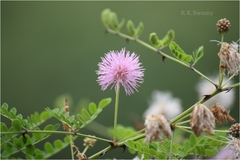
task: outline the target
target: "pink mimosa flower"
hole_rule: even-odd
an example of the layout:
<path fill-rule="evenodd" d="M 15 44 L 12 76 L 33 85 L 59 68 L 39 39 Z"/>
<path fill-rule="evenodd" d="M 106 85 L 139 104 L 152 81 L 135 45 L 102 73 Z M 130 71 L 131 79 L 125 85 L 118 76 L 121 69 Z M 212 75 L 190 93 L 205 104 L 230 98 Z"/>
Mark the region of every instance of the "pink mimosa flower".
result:
<path fill-rule="evenodd" d="M 127 95 L 133 94 L 135 89 L 137 92 L 137 88 L 139 85 L 139 83 L 143 83 L 144 69 L 139 61 L 139 56 L 138 56 L 134 53 L 131 54 L 123 48 L 120 52 L 118 51 L 111 51 L 101 58 L 102 60 L 103 61 L 98 64 L 99 68 L 96 72 L 98 76 L 98 77 L 97 81 L 101 87 L 102 90 L 107 90 L 108 86 L 112 84 L 112 87 L 115 86 L 115 88 L 120 87 L 120 83 L 123 86 Z"/>

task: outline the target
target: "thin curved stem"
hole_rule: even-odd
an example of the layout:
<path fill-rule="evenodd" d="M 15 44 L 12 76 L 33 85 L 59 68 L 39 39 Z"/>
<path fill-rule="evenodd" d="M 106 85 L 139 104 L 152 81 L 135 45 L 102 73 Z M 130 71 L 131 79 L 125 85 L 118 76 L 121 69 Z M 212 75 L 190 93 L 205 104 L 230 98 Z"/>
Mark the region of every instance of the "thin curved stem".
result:
<path fill-rule="evenodd" d="M 115 31 L 109 28 L 106 28 L 106 30 L 110 33 L 115 34 L 123 38 L 130 40 L 135 41 L 140 44 L 154 51 L 155 52 L 160 53 L 160 54 L 168 59 L 169 59 L 178 63 L 186 67 L 191 68 L 191 69 L 202 77 L 204 78 L 211 83 L 214 84 L 214 82 L 199 71 L 191 66 L 192 65 L 183 62 L 173 57 L 168 55 L 160 50 L 159 50 L 156 48 L 137 38 L 138 37 L 132 37 L 128 35 L 122 33 L 118 31 Z"/>
<path fill-rule="evenodd" d="M 86 152 L 89 148 L 90 147 L 86 146 L 83 151 L 82 154 L 85 154 Z"/>
<path fill-rule="evenodd" d="M 114 120 L 114 124 L 113 139 L 114 144 L 116 141 L 116 136 L 117 132 L 116 134 L 117 130 L 116 132 L 117 123 L 118 111 L 119 98 L 120 86 L 118 82 L 116 85 L 116 94 L 115 105 Z"/>
<path fill-rule="evenodd" d="M 224 88 L 221 89 L 223 90 L 227 90 L 232 88 L 239 87 L 240 86 L 240 82 L 235 84 L 234 84 Z"/>
<path fill-rule="evenodd" d="M 222 87 L 226 85 L 235 75 L 233 74 L 232 76 L 228 78 L 222 86 Z"/>
<path fill-rule="evenodd" d="M 184 121 L 176 123 L 176 125 L 178 125 L 188 123 L 191 121 L 189 120 L 185 120 L 187 121 Z"/>
<path fill-rule="evenodd" d="M 70 135 L 69 134 L 70 144 L 71 156 L 72 160 L 74 160 L 73 146 L 72 136 Z"/>

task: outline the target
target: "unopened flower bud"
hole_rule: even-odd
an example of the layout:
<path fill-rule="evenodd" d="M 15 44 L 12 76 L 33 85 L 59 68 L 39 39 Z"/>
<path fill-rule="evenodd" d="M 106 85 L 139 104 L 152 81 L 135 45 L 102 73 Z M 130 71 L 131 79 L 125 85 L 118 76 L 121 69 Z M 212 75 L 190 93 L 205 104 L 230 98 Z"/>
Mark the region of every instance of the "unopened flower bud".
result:
<path fill-rule="evenodd" d="M 217 25 L 217 30 L 219 34 L 224 33 L 225 32 L 226 34 L 231 27 L 230 21 L 225 18 L 223 19 L 221 19 L 217 22 L 216 27 Z"/>
<path fill-rule="evenodd" d="M 151 142 L 151 141 L 155 140 L 161 142 L 164 136 L 167 136 L 170 140 L 172 136 L 171 128 L 170 125 L 168 121 L 163 115 L 159 115 L 151 114 L 146 117 L 145 123 L 146 129 L 145 133 L 146 137 L 145 141 Z"/>
<path fill-rule="evenodd" d="M 198 136 L 204 133 L 204 132 L 208 132 L 210 135 L 214 135 L 214 131 L 213 129 L 215 126 L 215 118 L 212 112 L 204 105 L 200 103 L 197 103 L 194 108 L 191 115 L 191 119 L 190 124 L 192 129 L 195 134 L 196 135 Z"/>
<path fill-rule="evenodd" d="M 96 139 L 90 138 L 85 138 L 84 140 L 84 144 L 83 145 L 88 147 L 91 148 L 93 147 L 96 142 Z"/>
<path fill-rule="evenodd" d="M 231 117 L 226 109 L 217 104 L 215 104 L 211 109 L 211 111 L 215 117 L 217 122 L 220 124 L 227 123 L 229 121 L 234 122 L 235 120 L 235 119 Z"/>
<path fill-rule="evenodd" d="M 229 129 L 230 134 L 234 137 L 239 138 L 240 136 L 240 123 L 236 123 L 232 125 Z"/>

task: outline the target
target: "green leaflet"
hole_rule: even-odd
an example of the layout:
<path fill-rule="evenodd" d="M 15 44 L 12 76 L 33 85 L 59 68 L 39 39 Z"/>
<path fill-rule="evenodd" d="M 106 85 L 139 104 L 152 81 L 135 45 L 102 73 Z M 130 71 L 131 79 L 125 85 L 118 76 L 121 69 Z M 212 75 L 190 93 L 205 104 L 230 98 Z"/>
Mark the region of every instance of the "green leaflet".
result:
<path fill-rule="evenodd" d="M 41 114 L 40 114 L 37 112 L 27 117 L 27 119 L 24 119 L 22 115 L 23 114 L 17 114 L 17 109 L 14 107 L 9 110 L 11 111 L 8 111 L 9 106 L 5 103 L 4 103 L 0 109 L 0 114 L 12 121 L 13 124 L 14 122 L 14 130 L 17 131 L 17 130 L 19 131 L 23 129 L 18 128 L 22 126 L 28 129 L 32 129 L 38 126 L 43 123 L 50 118 L 51 118 L 51 115 L 46 111 L 41 112 Z M 17 126 L 18 125 L 20 126 Z"/>
<path fill-rule="evenodd" d="M 7 153 L 11 154 L 13 151 L 13 150 L 11 145 L 7 143 L 7 144 L 4 145 L 4 149 Z"/>
<path fill-rule="evenodd" d="M 151 33 L 149 37 L 149 40 L 152 45 L 156 48 L 159 48 L 161 45 L 161 43 L 156 33 Z"/>
<path fill-rule="evenodd" d="M 44 145 L 44 150 L 46 151 L 42 151 L 38 149 L 38 155 L 42 156 L 43 158 L 41 159 L 47 159 L 54 155 L 55 154 L 61 151 L 62 151 L 63 148 L 65 148 L 70 145 L 70 141 L 69 137 L 65 137 L 63 141 L 59 139 L 56 140 L 52 143 L 54 144 L 52 144 L 48 142 L 47 141 Z M 77 137 L 78 136 L 73 136 L 72 139 L 72 141 L 75 141 Z"/>
<path fill-rule="evenodd" d="M 195 145 L 197 142 L 196 136 L 193 134 L 191 134 L 190 137 L 190 141 L 191 145 Z"/>
<path fill-rule="evenodd" d="M 44 129 L 46 131 L 54 131 L 54 126 L 51 124 L 47 125 Z M 50 135 L 52 133 L 45 133 L 45 135 Z"/>
<path fill-rule="evenodd" d="M 59 140 L 55 140 L 54 143 L 54 147 L 59 148 L 59 149 L 63 148 L 64 145 L 62 141 L 58 139 Z"/>
<path fill-rule="evenodd" d="M 22 126 L 20 120 L 18 119 L 14 119 L 12 122 L 12 124 L 13 130 L 17 131 L 21 131 L 22 130 Z"/>
<path fill-rule="evenodd" d="M 166 159 L 166 155 L 165 155 L 162 153 L 156 151 L 158 150 L 150 149 L 148 145 L 141 143 L 143 142 L 137 141 L 129 140 L 125 142 L 125 145 L 129 148 L 133 150 L 138 152 L 138 157 L 141 158 L 143 153 L 144 157 L 144 159 L 149 159 L 150 157 L 153 158 L 162 159 Z"/>
<path fill-rule="evenodd" d="M 98 107 L 99 108 L 103 109 L 104 108 L 108 105 L 110 104 L 112 99 L 110 98 L 106 98 L 104 99 L 103 99 L 99 102 Z"/>
<path fill-rule="evenodd" d="M 203 57 L 204 52 L 203 51 L 204 47 L 202 46 L 200 46 L 197 50 L 193 52 L 193 56 L 191 57 L 193 57 L 194 65 Z"/>
<path fill-rule="evenodd" d="M 41 140 L 44 136 L 44 134 L 42 133 L 33 133 L 33 138 L 34 136 L 35 140 Z M 37 127 L 36 129 L 35 127 L 35 130 L 39 130 L 41 129 Z"/>
<path fill-rule="evenodd" d="M 137 135 L 140 135 L 138 134 L 140 133 L 136 134 L 136 130 L 132 127 L 128 126 L 124 126 L 119 124 L 116 126 L 116 133 L 117 131 L 116 136 L 116 138 L 119 140 L 121 140 L 127 137 L 129 137 L 127 138 L 133 137 Z M 108 128 L 108 133 L 111 135 L 113 135 L 113 128 Z"/>
<path fill-rule="evenodd" d="M 35 146 L 31 144 L 30 144 L 26 146 L 26 148 L 25 152 L 30 155 L 33 155 L 35 150 Z"/>
<path fill-rule="evenodd" d="M 144 26 L 142 22 L 140 22 L 138 26 L 135 28 L 134 23 L 130 20 L 128 20 L 126 26 L 128 31 L 131 36 L 135 37 L 139 37 L 142 32 L 143 32 Z"/>
<path fill-rule="evenodd" d="M 44 148 L 46 152 L 50 154 L 54 153 L 54 149 L 51 143 L 50 142 L 46 142 L 44 145 Z"/>
<path fill-rule="evenodd" d="M 101 14 L 101 18 L 102 22 L 103 23 L 105 27 L 109 26 L 109 16 L 111 12 L 112 11 L 108 8 L 107 8 L 103 10 Z"/>
<path fill-rule="evenodd" d="M 88 108 L 91 114 L 92 114 L 96 113 L 97 109 L 97 107 L 95 103 L 91 102 L 91 104 L 90 102 Z"/>
<path fill-rule="evenodd" d="M 156 33 L 151 33 L 149 37 L 149 40 L 152 45 L 156 48 L 158 48 L 162 49 L 166 47 L 174 40 L 175 34 L 174 30 L 169 30 L 165 36 L 161 39 L 159 39 Z"/>
<path fill-rule="evenodd" d="M 116 13 L 111 11 L 111 10 L 107 8 L 103 10 L 101 14 L 101 18 L 102 22 L 105 27 L 111 27 L 113 30 L 120 31 L 122 27 L 124 24 L 125 20 L 123 18 L 120 23 L 119 21 Z"/>
<path fill-rule="evenodd" d="M 85 119 L 90 119 L 91 117 L 89 113 L 86 109 L 82 109 L 82 115 L 83 115 L 87 118 Z"/>
<path fill-rule="evenodd" d="M 178 59 L 184 62 L 188 62 L 187 63 L 191 62 L 192 58 L 192 56 L 185 53 L 176 42 L 172 41 L 169 46 L 170 49 L 173 55 Z"/>

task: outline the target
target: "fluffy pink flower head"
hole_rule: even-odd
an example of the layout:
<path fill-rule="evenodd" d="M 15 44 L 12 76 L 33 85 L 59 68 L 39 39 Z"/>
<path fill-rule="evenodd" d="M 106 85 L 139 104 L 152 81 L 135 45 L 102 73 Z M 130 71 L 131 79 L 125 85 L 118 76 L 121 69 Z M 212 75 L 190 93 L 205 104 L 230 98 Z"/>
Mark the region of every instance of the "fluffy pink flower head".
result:
<path fill-rule="evenodd" d="M 112 88 L 114 85 L 116 90 L 116 87 L 120 87 L 120 83 L 123 86 L 127 95 L 133 94 L 135 89 L 137 92 L 137 88 L 139 85 L 139 83 L 143 83 L 144 69 L 139 61 L 139 56 L 138 56 L 134 53 L 131 54 L 123 48 L 120 52 L 116 51 L 111 51 L 104 56 L 106 57 L 102 57 L 102 62 L 98 63 L 99 68 L 100 69 L 95 72 L 99 75 L 97 81 L 101 87 L 102 90 L 106 90 L 109 85 L 112 84 Z"/>

